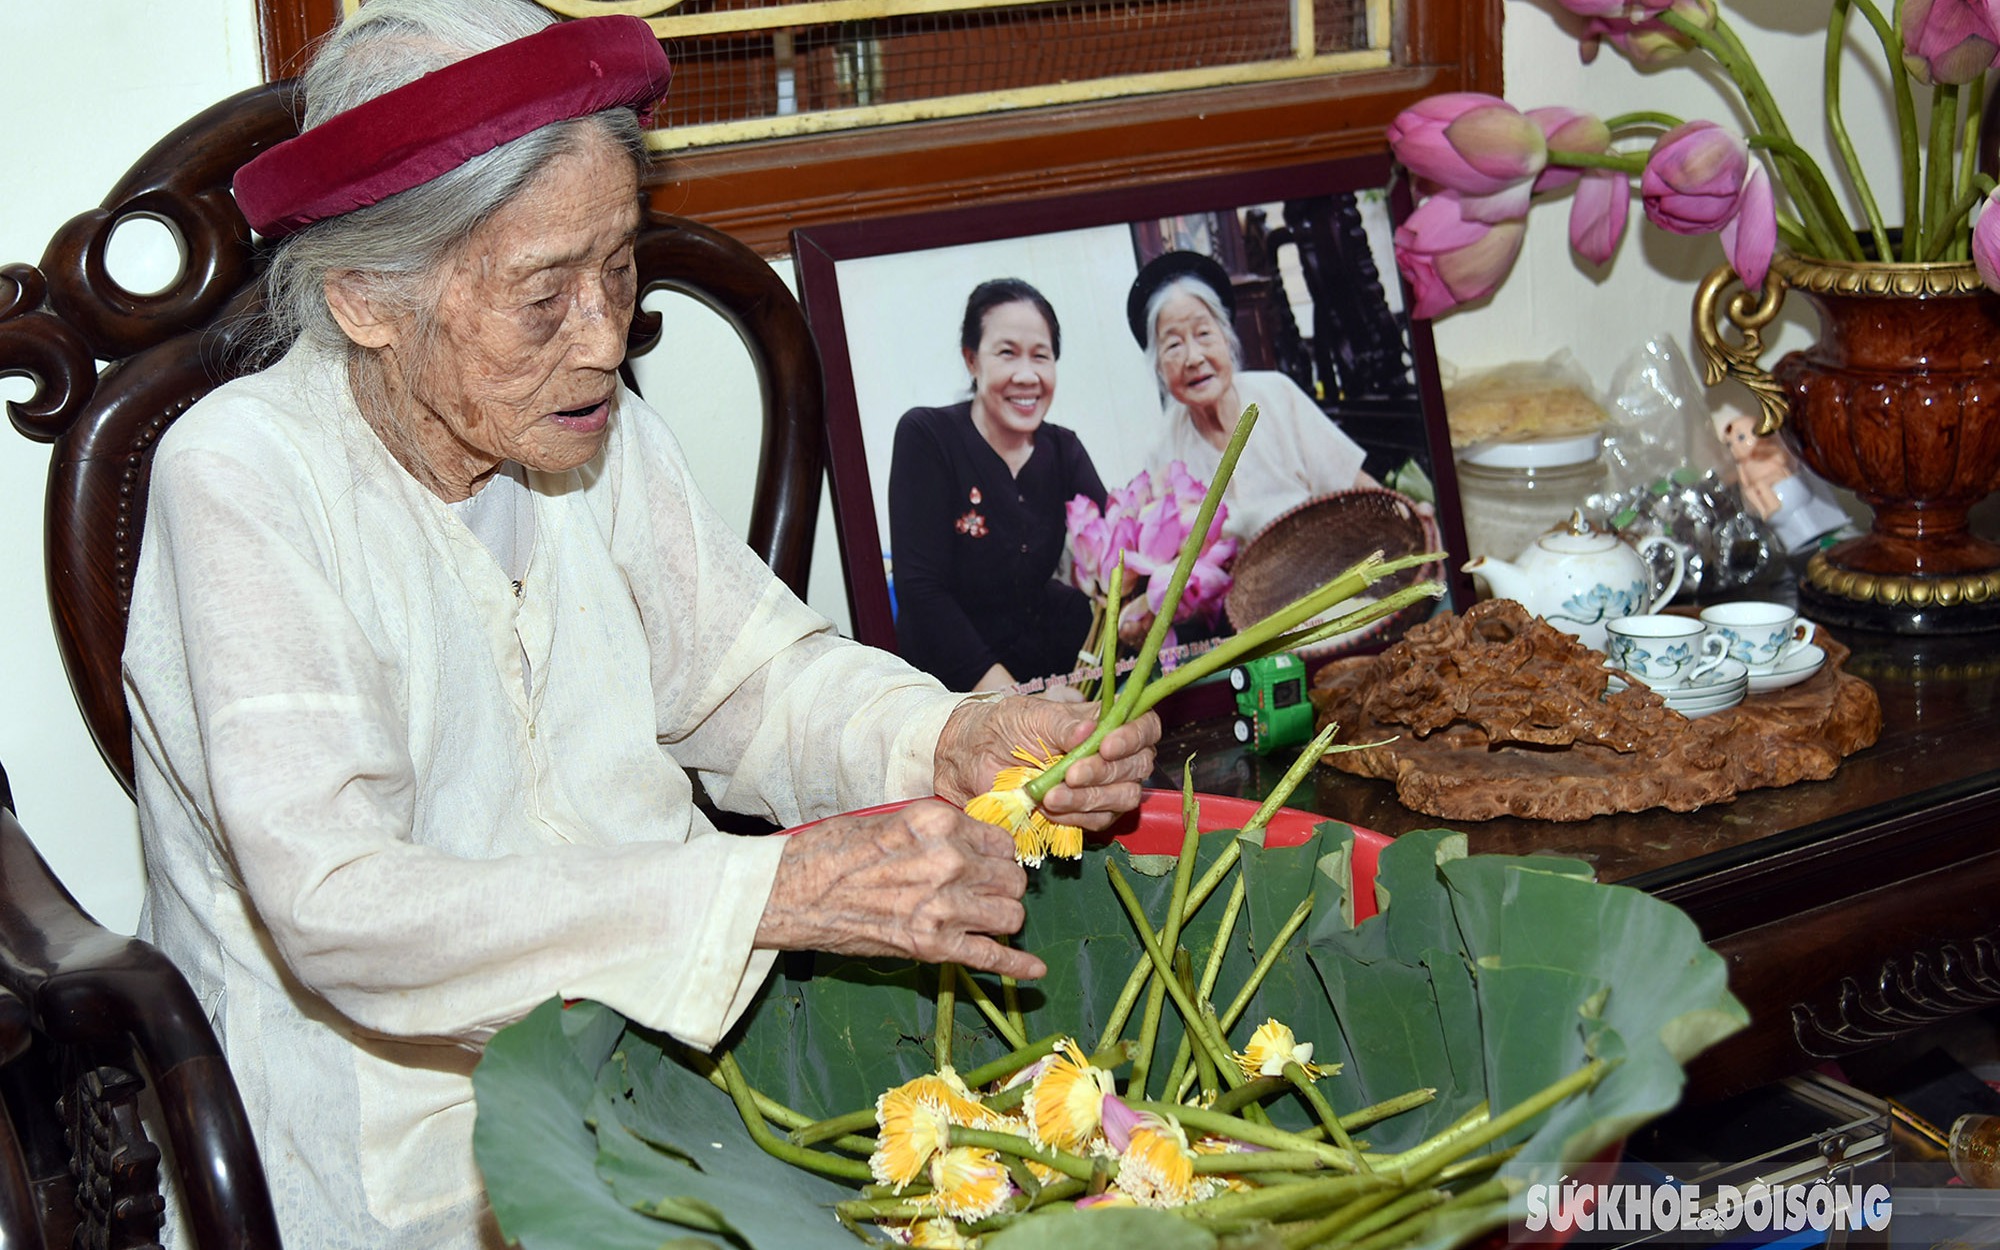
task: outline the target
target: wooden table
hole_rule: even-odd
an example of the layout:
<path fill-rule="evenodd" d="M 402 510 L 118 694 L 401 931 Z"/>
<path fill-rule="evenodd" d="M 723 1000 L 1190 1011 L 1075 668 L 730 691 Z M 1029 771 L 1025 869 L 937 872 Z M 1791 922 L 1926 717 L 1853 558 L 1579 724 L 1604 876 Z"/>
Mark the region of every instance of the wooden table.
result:
<path fill-rule="evenodd" d="M 1705 1100 L 1745 1089 L 2000 1000 L 2000 642 L 2000 634 L 1915 638 L 1842 632 L 1838 637 L 1854 649 L 1847 670 L 1872 682 L 1881 700 L 1885 726 L 1877 744 L 1850 757 L 1831 780 L 1741 794 L 1733 802 L 1683 814 L 1661 810 L 1558 823 L 1511 819 L 1459 824 L 1475 853 L 1554 854 L 1592 862 L 1602 881 L 1644 889 L 1683 908 L 1729 964 L 1732 988 L 1751 1012 L 1751 1027 L 1700 1058 L 1691 1069 L 1690 1097 Z M 1194 752 L 1196 786 L 1205 791 L 1260 796 L 1276 783 L 1291 757 L 1258 758 L 1233 742 L 1226 721 L 1209 720 L 1171 730 L 1163 743 L 1154 784 L 1178 789 L 1182 760 Z M 1389 784 L 1320 766 L 1293 797 L 1292 804 L 1392 835 L 1448 823 L 1401 806 Z"/>

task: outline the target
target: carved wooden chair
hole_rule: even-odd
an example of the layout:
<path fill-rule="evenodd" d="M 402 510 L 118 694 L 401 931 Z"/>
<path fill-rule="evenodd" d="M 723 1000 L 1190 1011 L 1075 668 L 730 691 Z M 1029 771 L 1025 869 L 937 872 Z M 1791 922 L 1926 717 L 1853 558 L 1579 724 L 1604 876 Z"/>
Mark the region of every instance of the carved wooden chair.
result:
<path fill-rule="evenodd" d="M 246 352 L 246 322 L 260 304 L 262 257 L 228 191 L 232 174 L 249 157 L 296 132 L 292 87 L 283 83 L 248 90 L 196 116 L 144 155 L 98 208 L 75 217 L 52 239 L 41 264 L 0 267 L 0 374 L 27 374 L 36 391 L 8 413 L 23 435 L 54 444 L 47 499 L 47 572 L 59 647 L 75 694 L 100 752 L 129 791 L 132 787 L 130 732 L 119 669 L 153 451 L 166 427 L 222 380 L 267 364 Z M 72 1225 L 87 1225 L 81 1246 L 145 1245 L 157 1237 L 159 1191 L 131 1110 L 140 1079 L 151 1079 L 166 1109 L 184 1189 L 208 1195 L 193 1211 L 202 1246 L 276 1245 L 268 1195 L 236 1092 L 209 1025 L 180 974 L 155 950 L 96 927 L 51 876 L 11 816 L 0 812 L 0 1062 L 0 1079 L 20 1142 L 0 1135 L 0 1246 L 69 1246 Z M 724 317 L 744 339 L 763 389 L 763 441 L 749 539 L 753 548 L 803 596 L 823 464 L 823 398 L 819 359 L 801 309 L 767 261 L 729 237 L 684 219 L 650 214 L 636 249 L 643 290 L 670 289 L 692 296 Z M 165 221 L 183 244 L 184 268 L 167 289 L 143 297 L 121 289 L 109 276 L 104 255 L 113 228 L 135 215 Z M 643 312 L 634 322 L 630 350 L 643 353 L 660 335 L 660 317 Z M 41 1230 L 14 1231 L 22 1184 L 40 1211 Z M 127 1153 L 100 1157 L 100 1144 L 116 1140 Z"/>

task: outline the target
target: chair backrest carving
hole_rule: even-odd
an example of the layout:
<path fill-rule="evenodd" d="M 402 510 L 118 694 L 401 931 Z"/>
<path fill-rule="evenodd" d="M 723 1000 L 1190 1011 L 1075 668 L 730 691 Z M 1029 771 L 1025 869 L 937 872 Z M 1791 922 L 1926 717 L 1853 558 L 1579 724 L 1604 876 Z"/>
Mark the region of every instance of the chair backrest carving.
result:
<path fill-rule="evenodd" d="M 260 304 L 262 253 L 228 191 L 236 167 L 296 131 L 294 88 L 289 82 L 258 87 L 225 100 L 175 130 L 140 159 L 99 206 L 72 219 L 53 238 L 39 265 L 0 266 L 0 374 L 26 374 L 36 385 L 29 399 L 7 405 L 14 426 L 28 437 L 54 444 L 48 487 L 47 573 L 60 650 L 81 710 L 105 759 L 130 791 L 133 766 L 118 666 L 143 522 L 151 454 L 165 428 L 223 380 L 269 363 L 252 352 L 248 332 Z M 818 355 L 800 308 L 770 264 L 728 236 L 684 219 L 650 213 L 637 250 L 643 291 L 663 287 L 694 296 L 724 317 L 742 336 L 760 380 L 764 404 L 762 446 L 749 538 L 752 546 L 795 591 L 804 595 L 823 464 L 823 394 Z M 185 264 L 176 280 L 157 294 L 134 294 L 117 285 L 105 263 L 109 239 L 119 224 L 139 216 L 164 222 L 181 243 Z M 642 312 L 633 322 L 632 352 L 648 348 L 660 333 L 660 317 Z"/>

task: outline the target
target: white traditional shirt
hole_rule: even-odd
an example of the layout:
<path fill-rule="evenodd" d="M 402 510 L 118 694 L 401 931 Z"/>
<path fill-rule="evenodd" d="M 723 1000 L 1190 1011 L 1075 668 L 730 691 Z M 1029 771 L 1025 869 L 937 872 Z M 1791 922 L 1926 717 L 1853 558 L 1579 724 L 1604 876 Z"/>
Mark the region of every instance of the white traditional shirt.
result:
<path fill-rule="evenodd" d="M 1366 455 L 1286 374 L 1267 371 L 1246 371 L 1235 374 L 1236 394 L 1245 405 L 1255 403 L 1260 410 L 1254 434 L 1247 440 L 1223 498 L 1228 510 L 1223 533 L 1246 542 L 1285 511 L 1320 495 L 1353 489 Z M 1213 480 L 1223 452 L 1201 436 L 1183 404 L 1169 396 L 1165 402 L 1167 428 L 1148 456 L 1147 468 L 1157 472 L 1176 459 L 1184 462 L 1192 475 L 1205 483 Z"/>
<path fill-rule="evenodd" d="M 783 840 L 718 835 L 693 804 L 688 767 L 721 806 L 787 824 L 931 791 L 934 746 L 957 698 L 895 658 L 841 639 L 764 567 L 701 498 L 661 417 L 622 390 L 603 453 L 569 474 L 528 473 L 534 526 L 520 591 L 466 524 L 394 461 L 354 407 L 340 358 L 300 346 L 268 371 L 222 386 L 177 422 L 159 445 L 124 657 L 148 884 L 140 929 L 181 967 L 210 1012 L 248 1107 L 288 1247 L 413 1247 L 497 1244 L 473 1162 L 471 1070 L 484 1039 L 553 994 L 593 998 L 697 1047 L 715 1045 L 748 1004 L 774 957 L 751 949 Z"/>

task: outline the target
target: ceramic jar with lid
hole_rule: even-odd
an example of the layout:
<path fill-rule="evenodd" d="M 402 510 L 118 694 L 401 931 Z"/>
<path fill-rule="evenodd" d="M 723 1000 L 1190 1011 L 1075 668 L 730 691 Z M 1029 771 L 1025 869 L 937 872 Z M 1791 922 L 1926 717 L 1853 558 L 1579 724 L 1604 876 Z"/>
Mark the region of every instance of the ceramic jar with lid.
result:
<path fill-rule="evenodd" d="M 1457 455 L 1459 490 L 1470 555 L 1511 559 L 1521 554 L 1540 535 L 1561 524 L 1588 497 L 1606 488 L 1606 467 L 1600 457 L 1601 435 L 1591 434 L 1531 440 L 1486 442 L 1466 449 Z"/>

